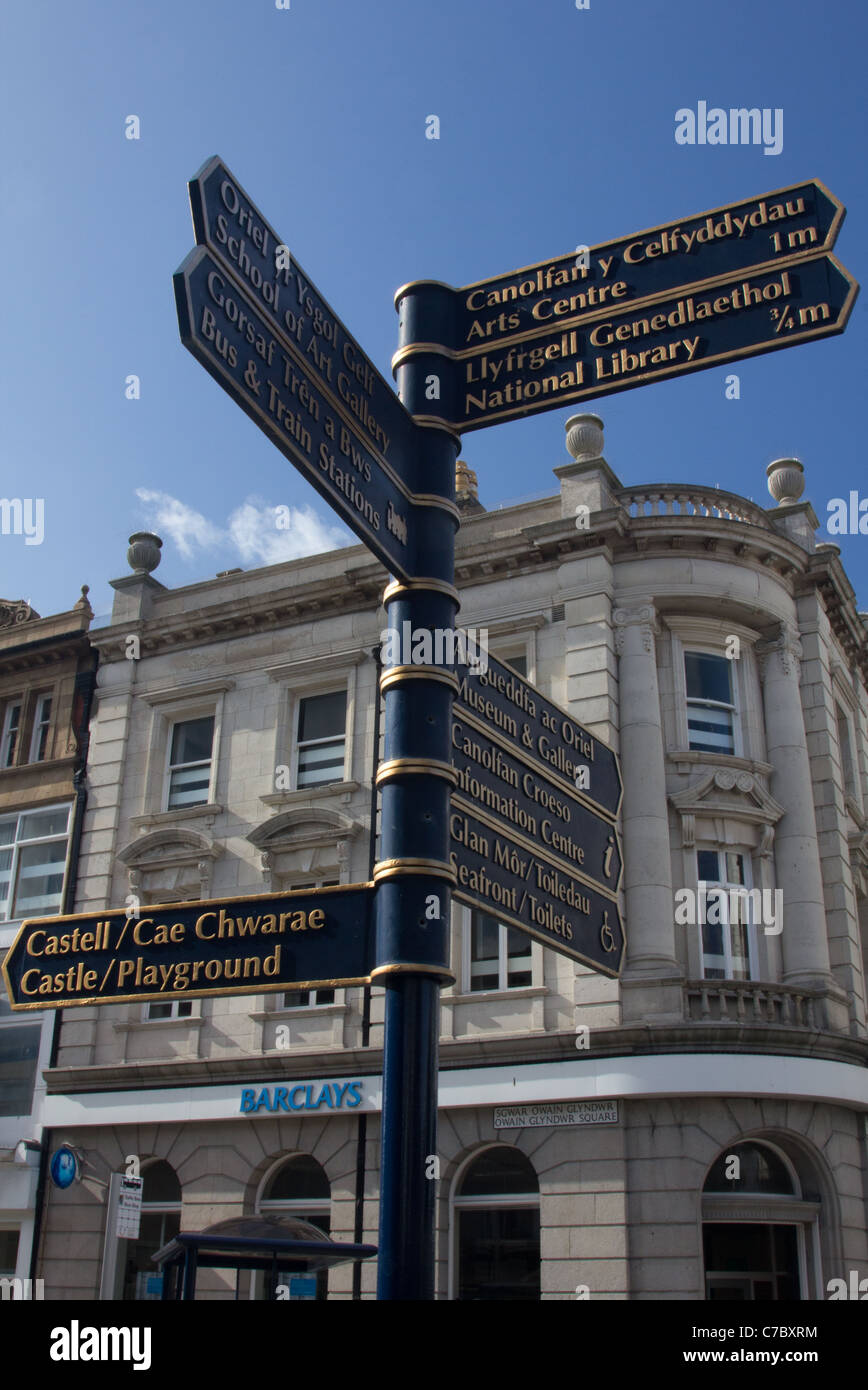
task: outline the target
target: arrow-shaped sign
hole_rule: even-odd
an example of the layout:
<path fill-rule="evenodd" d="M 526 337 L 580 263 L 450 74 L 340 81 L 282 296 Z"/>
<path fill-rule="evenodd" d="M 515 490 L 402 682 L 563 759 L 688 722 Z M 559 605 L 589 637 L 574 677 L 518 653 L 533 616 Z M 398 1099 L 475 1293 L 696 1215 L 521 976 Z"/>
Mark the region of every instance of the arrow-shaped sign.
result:
<path fill-rule="evenodd" d="M 574 325 L 602 308 L 611 313 L 630 307 L 632 302 L 716 281 L 745 270 L 788 261 L 795 256 L 831 250 L 846 212 L 844 206 L 819 180 L 812 180 L 584 249 L 454 290 L 454 330 L 451 340 L 442 344 L 456 352 L 482 351 Z"/>
<path fill-rule="evenodd" d="M 717 283 L 617 309 L 598 310 L 573 328 L 552 331 L 523 346 L 499 347 L 455 361 L 450 393 L 443 391 L 444 417 L 456 431 L 462 432 L 703 369 L 843 332 L 860 287 L 832 255 L 802 258 L 783 266 L 737 275 Z"/>
<path fill-rule="evenodd" d="M 371 921 L 374 885 L 356 884 L 294 893 L 148 906 L 137 917 L 120 910 L 33 919 L 23 922 L 1 968 L 13 1010 L 34 1010 L 137 1000 L 142 1001 L 366 984 L 373 966 Z"/>

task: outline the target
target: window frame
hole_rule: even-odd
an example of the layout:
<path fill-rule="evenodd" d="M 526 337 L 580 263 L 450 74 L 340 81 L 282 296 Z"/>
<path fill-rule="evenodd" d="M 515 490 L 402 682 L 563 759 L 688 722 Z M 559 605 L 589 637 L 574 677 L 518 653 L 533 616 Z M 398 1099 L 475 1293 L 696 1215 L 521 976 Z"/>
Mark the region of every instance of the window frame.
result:
<path fill-rule="evenodd" d="M 743 846 L 697 844 L 695 852 L 695 879 L 698 893 L 700 881 L 706 887 L 722 888 L 728 892 L 730 888 L 743 888 L 751 892 L 755 889 L 752 857 L 749 849 Z M 712 985 L 745 984 L 758 981 L 761 977 L 759 971 L 759 956 L 756 921 L 749 920 L 746 924 L 747 960 L 748 972 L 746 977 L 737 977 L 731 973 L 733 960 L 731 929 L 732 925 L 730 921 L 718 923 L 723 934 L 725 968 L 727 972 L 720 978 L 706 974 L 706 953 L 703 940 L 703 921 L 697 920 L 696 928 L 699 957 L 700 980 L 707 981 Z M 731 883 L 726 877 L 715 880 L 699 877 L 698 858 L 700 852 L 718 854 L 718 871 L 720 871 L 720 855 L 735 854 L 741 858 L 744 875 L 744 884 Z M 709 960 L 718 958 L 708 956 Z"/>
<path fill-rule="evenodd" d="M 142 1022 L 159 1024 L 180 1021 L 188 1021 L 194 1017 L 194 999 L 182 999 L 177 997 L 169 1001 L 149 1000 L 143 1004 Z M 171 1011 L 166 1017 L 155 1017 L 150 1013 L 153 1007 L 169 1007 Z M 180 1007 L 187 1007 L 190 1011 L 183 1014 L 179 1012 Z"/>
<path fill-rule="evenodd" d="M 357 740 L 358 671 L 360 666 L 365 666 L 372 690 L 362 689 L 361 716 L 367 739 L 373 726 L 373 709 L 376 692 L 376 665 L 369 648 L 356 647 L 349 649 L 266 668 L 267 675 L 279 688 L 278 713 L 274 750 L 274 768 L 288 767 L 290 789 L 276 789 L 274 773 L 271 778 L 268 793 L 260 798 L 268 805 L 286 806 L 316 796 L 325 797 L 355 789 L 359 784 L 353 781 L 354 758 L 363 756 L 367 769 L 371 756 L 369 741 L 364 751 L 356 749 Z M 345 686 L 347 693 L 346 725 L 343 781 L 297 788 L 297 735 L 299 702 L 301 698 L 334 692 Z"/>
<path fill-rule="evenodd" d="M 316 794 L 318 790 L 329 788 L 349 780 L 349 759 L 350 753 L 348 736 L 350 696 L 349 682 L 338 678 L 338 684 L 331 683 L 318 690 L 298 690 L 293 697 L 290 774 L 290 786 L 293 791 Z M 343 765 L 338 776 L 330 781 L 313 782 L 299 785 L 299 766 L 301 749 L 337 741 L 337 737 L 305 741 L 304 745 L 300 744 L 298 736 L 302 703 L 307 700 L 312 700 L 340 693 L 345 695 L 343 746 Z"/>
<path fill-rule="evenodd" d="M 491 914 L 480 913 L 475 909 L 468 908 L 462 936 L 462 977 L 464 984 L 463 994 L 472 999 L 487 995 L 502 994 L 511 994 L 515 991 L 532 988 L 536 983 L 534 939 L 530 934 L 525 933 L 528 945 L 528 950 L 530 981 L 512 985 L 508 983 L 509 959 L 507 953 L 508 931 L 519 929 L 502 922 Z M 476 916 L 486 916 L 498 924 L 498 985 L 483 989 L 473 989 L 472 961 L 472 939 Z"/>
<path fill-rule="evenodd" d="M 684 683 L 684 705 L 687 737 L 686 746 L 689 751 L 700 755 L 710 753 L 725 757 L 742 756 L 741 734 L 738 716 L 739 711 L 737 683 L 733 669 L 734 659 L 729 659 L 719 651 L 696 645 L 683 645 L 681 653 L 682 660 L 681 667 Z M 689 696 L 687 692 L 687 678 L 686 663 L 688 656 L 700 656 L 713 657 L 726 663 L 732 700 L 729 704 L 718 701 Z M 709 709 L 728 712 L 730 716 L 730 735 L 733 746 L 731 750 L 702 748 L 697 748 L 692 745 L 690 724 L 691 710 Z"/>
<path fill-rule="evenodd" d="M 141 693 L 139 698 L 152 708 L 151 722 L 144 737 L 146 726 L 143 720 L 141 743 L 129 743 L 129 756 L 142 753 L 147 763 L 139 803 L 144 819 L 138 819 L 138 825 L 161 824 L 166 816 L 176 820 L 216 812 L 221 809 L 216 800 L 220 766 L 221 743 L 225 710 L 224 703 L 226 693 L 235 689 L 235 681 L 228 677 L 195 685 L 186 691 L 178 687 Z M 214 717 L 208 801 L 171 810 L 167 809 L 172 732 L 174 725 L 204 717 Z"/>
<path fill-rule="evenodd" d="M 50 761 L 50 754 L 51 750 L 49 742 L 52 731 L 54 718 L 56 711 L 56 691 L 44 689 L 33 693 L 33 714 L 30 735 L 29 756 L 28 763 L 34 763 Z M 40 708 L 47 699 L 50 706 L 48 718 L 44 721 L 40 720 Z M 41 755 L 36 752 L 36 745 L 43 730 L 45 735 L 43 751 Z"/>
<path fill-rule="evenodd" d="M 538 1172 L 536 1193 L 481 1194 L 463 1197 L 458 1190 L 468 1169 L 489 1149 L 499 1150 L 505 1147 L 503 1140 L 496 1140 L 481 1145 L 465 1157 L 454 1173 L 450 1187 L 448 1219 L 449 1243 L 447 1300 L 457 1302 L 461 1276 L 460 1265 L 460 1234 L 459 1225 L 462 1211 L 503 1209 L 536 1210 L 540 1216 L 540 1267 L 541 1295 L 543 1262 L 542 1247 L 542 1206 Z M 533 1159 L 521 1149 L 522 1153 L 536 1172 Z"/>
<path fill-rule="evenodd" d="M 61 913 L 69 872 L 69 856 L 72 802 L 62 802 L 25 807 L 0 815 L 0 824 L 14 818 L 16 822 L 26 815 L 47 813 L 66 809 L 67 815 L 66 831 L 62 834 L 32 837 L 22 841 L 16 833 L 11 845 L 0 845 L 0 852 L 11 847 L 12 855 L 9 874 L 10 887 L 8 901 L 9 908 L 17 907 L 17 897 L 19 858 L 19 850 L 22 844 L 28 846 L 35 844 L 65 841 L 66 848 L 61 886 L 58 895 L 58 902 L 55 909 L 41 909 L 28 915 L 49 916 Z M 0 925 L 25 920 L 20 914 L 10 912 L 4 916 L 2 901 L 0 901 Z"/>
<path fill-rule="evenodd" d="M 334 1218 L 332 1209 L 334 1201 L 333 1185 L 321 1161 L 308 1151 L 298 1150 L 283 1155 L 272 1165 L 260 1183 L 254 1206 L 255 1215 L 280 1214 L 294 1215 L 303 1220 L 313 1217 L 327 1217 L 327 1234 L 334 1240 Z M 329 1198 L 285 1198 L 269 1199 L 262 1196 L 276 1176 L 293 1160 L 301 1157 L 314 1159 L 322 1170 L 324 1177 L 330 1188 Z M 252 1301 L 263 1301 L 257 1294 L 268 1271 L 250 1271 L 248 1299 Z M 328 1269 L 317 1271 L 317 1292 L 316 1301 L 326 1301 L 329 1295 L 328 1286 Z"/>
<path fill-rule="evenodd" d="M 24 721 L 25 695 L 22 691 L 20 695 L 9 696 L 4 702 L 2 732 L 0 732 L 0 770 L 6 770 L 18 766 L 18 754 L 20 757 L 21 737 Z M 8 758 L 8 744 L 11 732 L 10 727 L 12 713 L 17 707 L 18 719 L 14 729 L 15 741 L 11 759 Z"/>
<path fill-rule="evenodd" d="M 661 619 L 670 635 L 670 643 L 658 645 L 658 672 L 667 756 L 695 763 L 725 763 L 734 758 L 763 761 L 766 753 L 765 712 L 762 686 L 755 650 L 760 635 L 737 622 L 703 619 L 676 612 L 661 613 Z M 687 689 L 684 656 L 687 651 L 726 659 L 724 636 L 736 636 L 740 643 L 740 656 L 731 660 L 731 690 L 734 702 L 733 723 L 734 752 L 729 754 L 690 749 L 687 716 Z"/>
<path fill-rule="evenodd" d="M 217 731 L 216 711 L 181 718 L 169 717 L 166 744 L 166 760 L 161 810 L 167 812 L 183 812 L 214 803 L 215 763 L 215 747 Z M 172 792 L 172 773 L 186 769 L 206 766 L 206 760 L 175 764 L 171 762 L 175 730 L 183 725 L 211 717 L 213 721 L 211 740 L 211 754 L 207 762 L 209 771 L 206 800 L 186 803 L 175 807 L 169 804 Z"/>

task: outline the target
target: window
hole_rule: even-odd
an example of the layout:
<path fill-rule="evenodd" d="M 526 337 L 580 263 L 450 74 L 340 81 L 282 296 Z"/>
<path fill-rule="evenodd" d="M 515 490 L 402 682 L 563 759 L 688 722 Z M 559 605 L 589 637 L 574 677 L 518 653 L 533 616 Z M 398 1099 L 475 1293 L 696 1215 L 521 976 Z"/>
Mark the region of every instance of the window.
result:
<path fill-rule="evenodd" d="M 146 1017 L 148 1021 L 177 1019 L 191 1017 L 193 1008 L 193 1000 L 176 1000 L 169 1002 L 152 1002 L 146 1005 Z"/>
<path fill-rule="evenodd" d="M 30 762 L 37 762 L 45 759 L 51 720 L 51 715 L 53 699 L 51 694 L 39 694 L 36 698 L 33 727 L 31 738 L 30 757 Z"/>
<path fill-rule="evenodd" d="M 0 736 L 0 768 L 8 768 L 14 764 L 20 729 L 22 709 L 22 701 L 18 698 L 13 698 L 7 702 L 3 720 L 2 736 Z"/>
<path fill-rule="evenodd" d="M 755 902 L 758 890 L 751 891 L 748 883 L 746 857 L 741 853 L 719 850 L 697 850 L 697 863 L 700 897 L 699 920 L 703 979 L 752 979 L 751 958 L 751 906 Z"/>
<path fill-rule="evenodd" d="M 527 676 L 527 656 L 526 652 L 522 652 L 507 656 L 493 653 L 503 664 L 509 667 L 518 674 L 526 678 Z"/>
<path fill-rule="evenodd" d="M 856 783 L 848 718 L 840 706 L 836 706 L 838 738 L 843 781 L 845 794 L 854 795 L 856 788 Z"/>
<path fill-rule="evenodd" d="M 296 785 L 298 789 L 341 781 L 344 777 L 347 703 L 347 693 L 344 689 L 336 692 L 300 698 L 298 706 L 297 745 L 298 752 Z"/>
<path fill-rule="evenodd" d="M 321 1165 L 311 1155 L 297 1155 L 279 1166 L 267 1181 L 258 1205 L 258 1212 L 264 1215 L 292 1216 L 309 1223 L 328 1235 L 330 1231 L 331 1190 L 329 1180 Z M 298 1274 L 278 1269 L 271 1280 L 266 1272 L 258 1274 L 252 1282 L 251 1297 L 274 1300 L 273 1284 L 289 1285 L 289 1299 L 304 1298 L 322 1300 L 327 1298 L 328 1270 L 324 1269 L 313 1275 Z"/>
<path fill-rule="evenodd" d="M 169 754 L 167 809 L 180 809 L 199 804 L 207 804 L 209 796 L 214 725 L 214 715 L 174 723 L 172 727 Z"/>
<path fill-rule="evenodd" d="M 723 657 L 697 652 L 686 651 L 684 655 L 687 699 L 688 733 L 689 749 L 724 754 L 735 754 L 735 708 L 732 691 L 731 670 L 732 662 Z"/>
<path fill-rule="evenodd" d="M 283 1008 L 307 1007 L 317 1005 L 331 1004 L 335 1002 L 335 990 L 331 988 L 291 991 L 284 992 L 283 1003 Z M 293 884 L 291 889 L 286 889 L 293 892 L 335 886 L 340 882 L 336 879 L 326 879 L 322 880 Z"/>
<path fill-rule="evenodd" d="M 706 1298 L 711 1301 L 789 1301 L 801 1299 L 799 1243 L 803 1235 L 803 1224 L 792 1220 L 793 1209 L 801 1197 L 784 1160 L 766 1145 L 748 1142 L 733 1145 L 713 1164 L 703 1188 L 704 1208 L 713 1199 L 717 1219 L 703 1222 Z M 734 1199 L 740 1221 L 725 1221 L 719 1196 Z M 779 1220 L 765 1220 L 771 1213 L 779 1216 Z"/>
<path fill-rule="evenodd" d="M 460 1176 L 453 1203 L 457 1273 L 455 1296 L 458 1300 L 534 1301 L 540 1299 L 540 1222 L 538 1178 L 529 1159 L 517 1149 L 503 1146 L 486 1150 L 470 1162 Z"/>
<path fill-rule="evenodd" d="M 123 1300 L 159 1299 L 163 1276 L 150 1258 L 180 1231 L 182 1191 L 176 1173 L 169 1163 L 159 1159 L 142 1168 L 142 1203 L 139 1238 L 136 1242 L 123 1240 L 120 1244 L 122 1254 L 126 1256 L 123 1281 Z"/>
<path fill-rule="evenodd" d="M 41 1034 L 41 1024 L 30 1021 L 21 1023 L 21 1016 L 13 1013 L 4 989 L 0 985 L 0 1116 L 30 1115 L 37 1071 Z"/>
<path fill-rule="evenodd" d="M 60 910 L 66 865 L 69 806 L 58 806 L 0 817 L 0 920 L 49 915 Z"/>
<path fill-rule="evenodd" d="M 474 910 L 471 914 L 470 935 L 469 992 L 500 990 L 530 985 L 532 981 L 532 941 L 528 934 L 512 927 L 500 924 L 495 918 Z"/>
<path fill-rule="evenodd" d="M 17 1263 L 19 1236 L 18 1228 L 5 1228 L 0 1230 L 0 1277 L 14 1277 Z"/>

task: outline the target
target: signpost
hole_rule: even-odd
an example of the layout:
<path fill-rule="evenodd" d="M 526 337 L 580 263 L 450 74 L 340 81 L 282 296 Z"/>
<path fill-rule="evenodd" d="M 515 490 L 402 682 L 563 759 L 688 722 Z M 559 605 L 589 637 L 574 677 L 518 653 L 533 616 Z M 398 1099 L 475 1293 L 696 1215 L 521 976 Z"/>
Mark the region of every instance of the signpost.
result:
<path fill-rule="evenodd" d="M 455 469 L 460 432 L 843 331 L 859 287 L 830 254 L 845 209 L 820 182 L 811 181 L 460 289 L 421 280 L 400 289 L 401 346 L 393 361 L 403 400 L 399 400 L 225 165 L 215 156 L 188 185 L 197 245 L 173 278 L 182 343 L 395 577 L 383 597 L 392 631 L 452 632 L 459 599 L 454 585 Z M 458 898 L 604 974 L 618 976 L 626 947 L 617 898 L 623 858 L 615 824 L 623 789 L 616 754 L 514 672 L 490 657 L 487 665 L 386 664 L 379 684 L 385 700 L 383 760 L 376 776 L 381 799 L 380 857 L 369 883 L 295 893 L 148 907 L 136 916 L 114 911 L 24 921 L 2 968 L 15 1010 L 377 983 L 386 989 L 378 1292 L 380 1299 L 431 1299 L 433 1294 L 435 1184 L 427 1178 L 436 1138 L 439 987 L 449 977 L 448 932 L 451 889 Z M 498 1124 L 613 1122 L 618 1114 L 570 1105 L 544 1121 L 503 1109 Z"/>

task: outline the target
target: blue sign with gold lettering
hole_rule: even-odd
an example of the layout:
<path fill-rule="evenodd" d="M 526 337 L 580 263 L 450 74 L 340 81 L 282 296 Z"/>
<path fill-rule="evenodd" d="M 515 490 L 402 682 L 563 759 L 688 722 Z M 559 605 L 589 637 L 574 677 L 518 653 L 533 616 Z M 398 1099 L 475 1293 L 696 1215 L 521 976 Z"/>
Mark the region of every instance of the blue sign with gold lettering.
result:
<path fill-rule="evenodd" d="M 373 964 L 372 884 L 354 884 L 293 893 L 149 906 L 134 916 L 121 909 L 24 921 L 3 963 L 3 975 L 13 1009 L 43 1009 L 137 1000 L 157 1001 L 213 995 L 283 991 L 368 983 Z"/>

